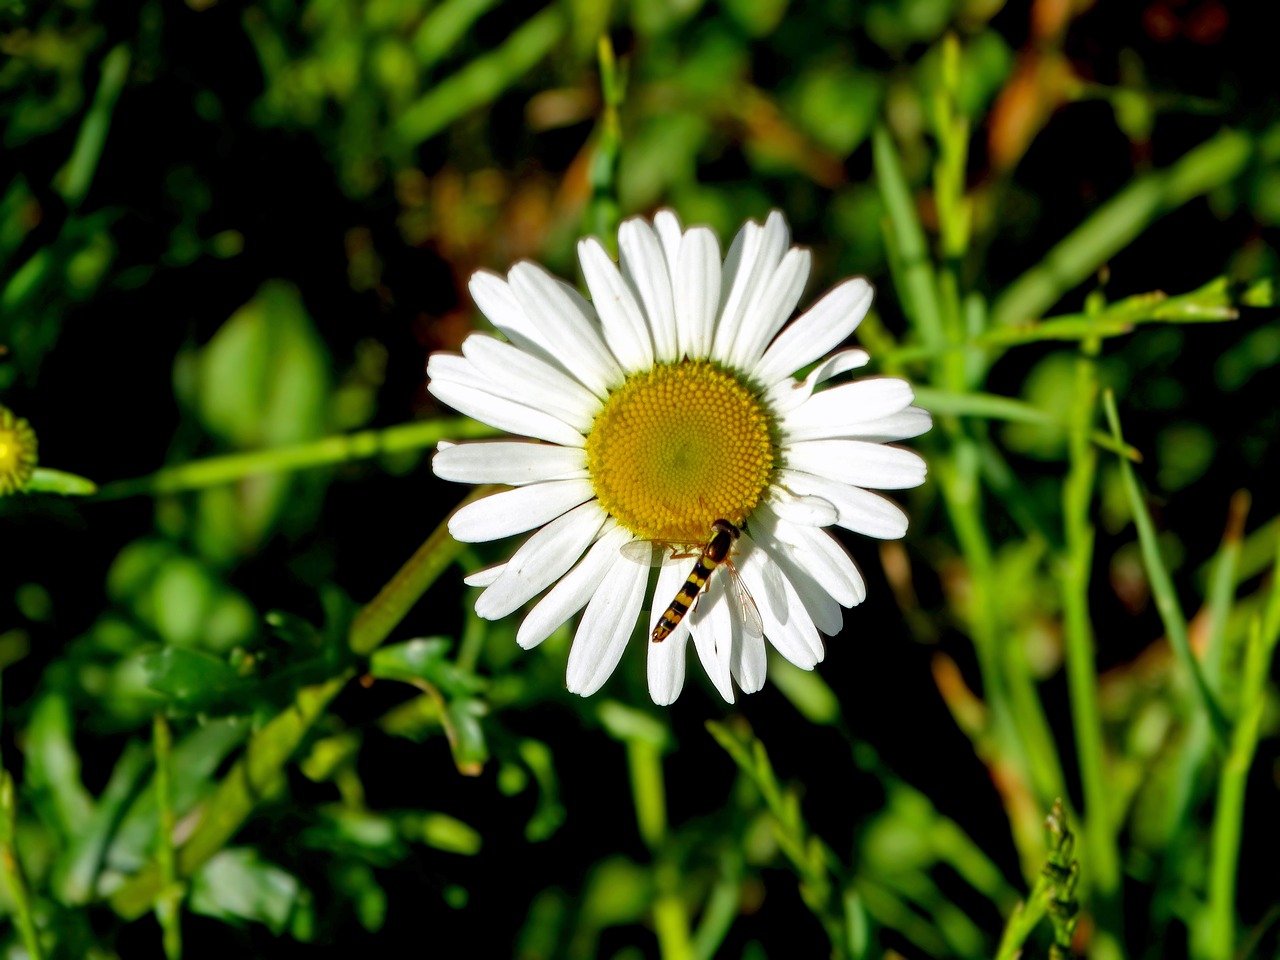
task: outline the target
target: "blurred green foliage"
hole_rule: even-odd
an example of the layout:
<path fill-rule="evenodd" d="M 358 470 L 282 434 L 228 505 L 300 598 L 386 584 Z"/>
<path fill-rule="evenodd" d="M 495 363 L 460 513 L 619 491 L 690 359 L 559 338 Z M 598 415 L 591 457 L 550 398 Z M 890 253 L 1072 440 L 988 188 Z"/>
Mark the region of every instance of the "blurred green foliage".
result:
<path fill-rule="evenodd" d="M 647 2 L 464 0 L 27 3 L 0 6 L 0 401 L 37 429 L 42 462 L 23 494 L 0 496 L 0 808 L 0 951 L 6 957 L 338 956 L 392 943 L 520 958 L 1061 955 L 1221 958 L 1274 953 L 1277 719 L 1273 653 L 1280 632 L 1277 372 L 1280 338 L 1269 278 L 1276 272 L 1280 142 L 1262 13 L 1209 0 L 1129 6 L 951 0 Z M 436 441 L 487 434 L 431 405 L 421 362 L 481 324 L 464 290 L 471 271 L 531 256 L 572 278 L 575 238 L 661 204 L 728 237 L 744 219 L 780 206 L 815 257 L 815 287 L 865 273 L 880 293 L 859 334 L 881 372 L 910 377 L 937 420 L 907 542 L 852 546 L 873 588 L 813 675 L 774 658 L 767 691 L 730 707 L 694 681 L 671 711 L 650 706 L 638 654 L 593 701 L 563 691 L 567 627 L 529 655 L 514 644 L 514 624 L 476 618 L 461 575 L 502 559 L 504 549 L 453 544 L 437 526 L 459 494 L 434 482 L 423 458 Z"/>

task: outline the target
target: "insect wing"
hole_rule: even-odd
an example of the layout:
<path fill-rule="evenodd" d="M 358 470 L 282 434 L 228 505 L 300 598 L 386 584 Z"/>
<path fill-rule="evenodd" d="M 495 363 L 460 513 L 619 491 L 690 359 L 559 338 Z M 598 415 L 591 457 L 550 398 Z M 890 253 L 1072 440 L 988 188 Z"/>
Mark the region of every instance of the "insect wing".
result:
<path fill-rule="evenodd" d="M 657 539 L 641 539 L 627 542 L 621 545 L 620 551 L 625 558 L 634 562 L 649 566 L 660 566 L 670 559 L 683 559 L 699 555 L 700 548 L 691 548 L 689 544 Z"/>
<path fill-rule="evenodd" d="M 763 621 L 756 603 L 739 572 L 730 560 L 726 560 L 723 565 L 725 569 L 725 574 L 729 577 L 737 603 L 745 635 L 763 638 L 764 632 Z"/>

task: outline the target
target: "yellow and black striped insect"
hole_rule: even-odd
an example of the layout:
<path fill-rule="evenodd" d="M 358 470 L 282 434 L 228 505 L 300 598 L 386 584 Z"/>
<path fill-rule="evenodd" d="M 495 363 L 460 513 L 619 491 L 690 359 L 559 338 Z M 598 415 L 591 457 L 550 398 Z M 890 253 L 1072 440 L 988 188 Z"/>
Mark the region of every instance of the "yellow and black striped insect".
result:
<path fill-rule="evenodd" d="M 724 519 L 717 519 L 712 525 L 712 536 L 698 553 L 673 552 L 669 557 L 673 559 L 697 555 L 697 560 L 687 579 L 654 628 L 651 637 L 652 642 L 661 642 L 667 638 L 696 604 L 714 571 L 721 566 L 734 585 L 744 626 L 751 633 L 759 634 L 763 632 L 762 622 L 756 605 L 729 557 L 730 552 L 741 534 L 739 527 Z M 638 557 L 638 549 L 649 551 L 654 541 L 637 541 L 627 545 L 629 556 Z M 678 546 L 656 540 L 657 545 L 673 549 Z"/>

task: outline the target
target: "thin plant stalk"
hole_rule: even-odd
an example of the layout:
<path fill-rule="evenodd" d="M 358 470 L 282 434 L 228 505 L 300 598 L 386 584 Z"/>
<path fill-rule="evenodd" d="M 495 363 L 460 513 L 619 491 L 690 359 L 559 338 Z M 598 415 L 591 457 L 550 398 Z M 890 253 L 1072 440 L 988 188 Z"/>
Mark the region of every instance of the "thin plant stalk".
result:
<path fill-rule="evenodd" d="M 1235 911 L 1240 849 L 1243 835 L 1243 819 L 1248 775 L 1256 752 L 1263 712 L 1266 704 L 1266 687 L 1270 666 L 1280 635 L 1280 553 L 1278 549 L 1273 571 L 1272 587 L 1265 615 L 1252 620 L 1240 683 L 1240 707 L 1226 759 L 1220 774 L 1213 827 L 1205 931 L 1205 956 L 1211 960 L 1227 960 L 1236 954 L 1236 924 Z"/>
<path fill-rule="evenodd" d="M 1208 685 L 1190 644 L 1188 628 L 1170 576 L 1161 554 L 1155 527 L 1131 465 L 1121 459 L 1120 464 L 1123 485 L 1138 533 L 1142 556 L 1158 610 L 1177 660 L 1190 679 L 1199 705 L 1207 717 L 1216 739 L 1222 747 L 1227 745 L 1227 722 Z M 1108 389 L 1103 396 L 1103 405 L 1112 434 L 1118 443 L 1123 441 L 1114 395 Z"/>
<path fill-rule="evenodd" d="M 1096 410 L 1097 385 L 1095 361 L 1083 355 L 1078 360 L 1069 438 L 1070 464 L 1063 490 L 1065 550 L 1061 565 L 1066 670 L 1072 718 L 1085 804 L 1083 831 L 1089 880 L 1096 906 L 1100 956 L 1105 944 L 1106 955 L 1119 956 L 1122 952 L 1117 937 L 1120 914 L 1120 860 L 1116 840 L 1105 762 L 1095 654 L 1095 641 L 1089 605 L 1089 589 L 1093 563 L 1094 533 L 1090 516 L 1096 478 L 1097 455 L 1089 437 Z"/>
<path fill-rule="evenodd" d="M 15 783 L 7 770 L 0 769 L 0 856 L 13 910 L 13 919 L 30 960 L 43 960 L 44 954 L 40 940 L 29 889 L 16 844 L 17 805 Z"/>
<path fill-rule="evenodd" d="M 135 496 L 154 496 L 201 489 L 233 483 L 257 475 L 285 473 L 433 447 L 445 439 L 470 439 L 496 436 L 494 428 L 465 417 L 437 419 L 329 437 L 297 444 L 206 458 L 166 467 L 150 475 L 107 483 L 101 487 L 96 499 L 111 500 Z"/>
<path fill-rule="evenodd" d="M 157 712 L 153 724 L 153 741 L 155 756 L 155 772 L 154 783 L 158 814 L 158 843 L 156 857 L 163 887 L 154 907 L 162 930 L 162 939 L 166 960 L 182 960 L 181 908 L 183 889 L 178 876 L 173 836 L 175 819 L 172 803 L 171 778 L 172 733 L 164 714 Z"/>

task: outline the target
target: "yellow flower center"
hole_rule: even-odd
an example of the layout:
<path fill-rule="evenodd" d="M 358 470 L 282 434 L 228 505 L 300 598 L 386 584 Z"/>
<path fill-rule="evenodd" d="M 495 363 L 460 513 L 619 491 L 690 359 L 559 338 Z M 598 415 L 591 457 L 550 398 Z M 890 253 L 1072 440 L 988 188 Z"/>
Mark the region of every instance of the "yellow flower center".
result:
<path fill-rule="evenodd" d="M 33 474 L 37 461 L 37 449 L 36 436 L 26 421 L 16 417 L 6 408 L 0 405 L 0 495 L 12 493 L 25 487 Z"/>
<path fill-rule="evenodd" d="M 587 465 L 597 497 L 603 509 L 639 538 L 696 543 L 707 540 L 714 520 L 724 518 L 740 526 L 753 511 L 769 483 L 775 462 L 770 416 L 759 398 L 741 381 L 712 362 L 701 360 L 659 365 L 629 377 L 606 401 L 586 440 Z"/>

